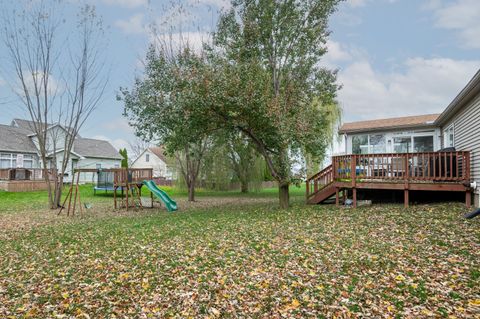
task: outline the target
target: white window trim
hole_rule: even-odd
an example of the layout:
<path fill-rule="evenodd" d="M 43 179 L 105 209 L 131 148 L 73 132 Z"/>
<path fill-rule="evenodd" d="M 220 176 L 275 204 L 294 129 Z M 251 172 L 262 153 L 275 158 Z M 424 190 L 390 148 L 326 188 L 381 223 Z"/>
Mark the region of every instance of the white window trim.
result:
<path fill-rule="evenodd" d="M 446 127 L 443 131 L 443 148 L 450 147 L 455 147 L 455 127 L 454 123 L 451 123 L 450 125 Z M 452 146 L 448 145 L 447 147 L 446 143 L 446 139 L 447 135 L 446 133 L 450 130 L 452 130 L 453 133 Z"/>

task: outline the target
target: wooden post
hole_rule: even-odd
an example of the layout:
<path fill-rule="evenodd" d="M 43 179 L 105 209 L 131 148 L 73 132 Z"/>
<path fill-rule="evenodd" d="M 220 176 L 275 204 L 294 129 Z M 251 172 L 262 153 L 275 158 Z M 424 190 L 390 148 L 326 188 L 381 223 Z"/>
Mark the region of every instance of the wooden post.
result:
<path fill-rule="evenodd" d="M 72 200 L 73 192 L 73 188 L 75 183 L 75 179 L 77 175 L 78 173 L 79 175 L 79 172 L 77 173 L 74 172 L 72 183 L 71 187 L 72 191 L 69 198 L 69 202 L 67 212 L 67 217 L 70 213 Z"/>
<path fill-rule="evenodd" d="M 466 197 L 465 204 L 466 202 L 466 207 L 469 208 L 471 207 L 472 194 L 470 190 L 467 190 L 466 193 Z"/>
<path fill-rule="evenodd" d="M 356 165 L 357 155 L 351 155 L 351 176 L 352 182 L 353 200 L 353 207 L 356 208 L 357 208 L 357 198 L 356 179 Z"/>
<path fill-rule="evenodd" d="M 129 186 L 127 182 L 126 191 L 126 208 L 127 212 L 129 208 L 129 188 L 130 184 Z"/>
<path fill-rule="evenodd" d="M 352 186 L 355 187 L 356 187 L 356 155 L 351 155 L 351 172 Z"/>
<path fill-rule="evenodd" d="M 114 183 L 114 209 L 117 209 L 117 191 L 118 185 L 117 187 Z"/>
<path fill-rule="evenodd" d="M 153 199 L 154 201 L 153 196 L 153 194 L 154 193 L 150 192 L 151 204 L 151 208 L 155 207 L 153 205 Z"/>
<path fill-rule="evenodd" d="M 72 184 L 66 196 L 64 202 L 63 200 L 62 208 L 61 206 L 59 213 L 58 211 L 57 216 L 61 214 L 61 213 L 65 207 L 65 205 L 67 201 L 69 198 L 70 197 L 71 199 L 71 196 L 73 188 L 73 184 Z"/>
<path fill-rule="evenodd" d="M 343 189 L 342 194 L 343 204 L 345 204 L 347 196 L 347 189 Z"/>
<path fill-rule="evenodd" d="M 336 192 L 336 207 L 339 207 L 339 188 L 337 187 L 335 188 Z"/>
<path fill-rule="evenodd" d="M 352 189 L 353 193 L 353 207 L 356 208 L 357 208 L 357 189 L 355 188 Z"/>
<path fill-rule="evenodd" d="M 409 189 L 405 189 L 404 192 L 404 207 L 407 208 L 409 207 Z"/>
<path fill-rule="evenodd" d="M 309 183 L 310 185 L 309 180 L 307 175 L 306 184 L 306 202 L 308 202 L 309 192 Z"/>

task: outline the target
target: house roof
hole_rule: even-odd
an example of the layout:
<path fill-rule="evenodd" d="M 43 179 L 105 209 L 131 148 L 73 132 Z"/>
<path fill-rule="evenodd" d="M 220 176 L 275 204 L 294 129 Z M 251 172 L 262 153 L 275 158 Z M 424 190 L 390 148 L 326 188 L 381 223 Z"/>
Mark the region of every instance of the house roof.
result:
<path fill-rule="evenodd" d="M 12 126 L 14 126 L 14 124 L 20 128 L 24 129 L 28 131 L 29 131 L 28 135 L 36 135 L 34 122 L 29 120 L 21 119 L 14 119 L 12 122 Z M 73 128 L 69 127 L 66 127 L 58 123 L 57 124 L 47 123 L 47 129 L 48 129 L 55 126 L 59 126 L 65 129 L 68 128 L 67 132 L 68 131 L 71 132 Z M 77 137 L 81 137 L 77 132 Z"/>
<path fill-rule="evenodd" d="M 453 100 L 441 114 L 436 121 L 436 124 L 440 126 L 444 124 L 456 113 L 472 99 L 480 94 L 480 68 L 473 77 L 467 84 Z"/>
<path fill-rule="evenodd" d="M 359 132 L 376 131 L 380 130 L 389 129 L 412 128 L 417 127 L 433 126 L 435 122 L 439 116 L 439 114 L 429 114 L 427 115 L 411 116 L 391 118 L 345 123 L 339 128 L 339 133 L 352 133 Z"/>
<path fill-rule="evenodd" d="M 84 138 L 77 138 L 74 143 L 74 147 L 73 151 L 85 157 L 103 158 L 114 159 L 122 159 L 122 158 L 116 149 L 107 141 L 94 139 Z"/>
<path fill-rule="evenodd" d="M 12 122 L 12 126 L 15 124 L 20 128 L 25 130 L 29 132 L 27 135 L 35 132 L 34 126 L 34 122 L 32 121 L 21 119 L 14 119 Z M 49 124 L 48 126 L 50 126 Z"/>
<path fill-rule="evenodd" d="M 154 154 L 164 162 L 166 162 L 166 158 L 164 154 L 164 150 L 163 147 L 149 147 L 148 150 Z"/>
<path fill-rule="evenodd" d="M 30 131 L 23 128 L 4 125 L 0 125 L 0 151 L 9 151 L 31 153 L 37 153 L 37 149 L 32 141 L 28 136 L 30 133 Z"/>

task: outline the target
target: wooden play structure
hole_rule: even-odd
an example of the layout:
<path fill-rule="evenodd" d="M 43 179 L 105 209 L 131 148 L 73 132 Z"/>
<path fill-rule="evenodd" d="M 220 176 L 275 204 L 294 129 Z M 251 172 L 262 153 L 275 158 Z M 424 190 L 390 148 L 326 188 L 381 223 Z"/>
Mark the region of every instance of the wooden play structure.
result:
<path fill-rule="evenodd" d="M 148 181 L 152 180 L 153 170 L 149 168 L 142 169 L 122 168 L 116 168 L 114 169 L 75 169 L 74 172 L 72 182 L 66 197 L 58 214 L 60 214 L 65 208 L 67 215 L 74 214 L 78 206 L 81 214 L 83 211 L 82 203 L 79 185 L 81 173 L 92 173 L 97 175 L 97 182 L 94 190 L 109 190 L 113 191 L 114 205 L 115 209 L 123 208 L 127 209 L 136 207 L 143 208 L 141 200 L 141 192 L 144 181 Z M 153 207 L 153 193 L 150 193 L 151 201 L 151 207 Z M 120 190 L 120 196 L 116 193 Z"/>

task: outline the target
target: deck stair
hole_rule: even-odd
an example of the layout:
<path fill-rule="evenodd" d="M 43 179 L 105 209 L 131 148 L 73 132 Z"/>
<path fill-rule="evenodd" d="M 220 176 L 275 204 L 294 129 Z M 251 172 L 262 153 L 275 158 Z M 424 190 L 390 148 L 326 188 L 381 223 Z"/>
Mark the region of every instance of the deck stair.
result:
<path fill-rule="evenodd" d="M 318 204 L 323 202 L 331 197 L 336 194 L 336 188 L 334 184 L 333 168 L 331 164 L 324 169 L 307 180 L 307 204 Z"/>

